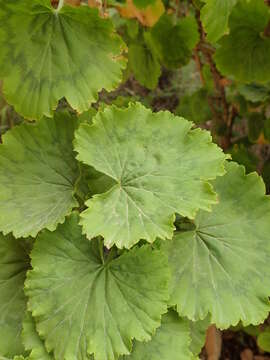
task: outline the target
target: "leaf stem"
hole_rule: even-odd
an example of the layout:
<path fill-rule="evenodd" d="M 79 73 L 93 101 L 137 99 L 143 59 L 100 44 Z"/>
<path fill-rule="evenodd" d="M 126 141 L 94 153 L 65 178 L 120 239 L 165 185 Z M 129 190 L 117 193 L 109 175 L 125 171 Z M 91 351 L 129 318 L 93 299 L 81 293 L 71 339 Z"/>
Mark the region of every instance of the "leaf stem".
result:
<path fill-rule="evenodd" d="M 61 10 L 64 5 L 65 0 L 59 0 L 58 5 L 56 10 L 55 10 L 57 14 L 60 10 Z"/>

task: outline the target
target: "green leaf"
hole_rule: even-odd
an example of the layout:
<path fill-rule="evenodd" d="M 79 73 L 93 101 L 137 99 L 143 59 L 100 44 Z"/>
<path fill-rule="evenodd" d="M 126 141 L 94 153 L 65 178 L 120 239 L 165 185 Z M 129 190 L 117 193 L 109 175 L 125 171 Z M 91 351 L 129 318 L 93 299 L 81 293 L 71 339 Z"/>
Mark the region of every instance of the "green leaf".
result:
<path fill-rule="evenodd" d="M 256 113 L 253 113 L 249 114 L 248 119 L 248 137 L 251 142 L 256 142 L 264 130 L 264 125 L 265 119 L 264 114 L 255 112 Z"/>
<path fill-rule="evenodd" d="M 258 335 L 257 342 L 258 346 L 264 351 L 270 352 L 270 327 L 267 327 L 263 332 Z"/>
<path fill-rule="evenodd" d="M 124 359 L 137 360 L 186 360 L 191 360 L 192 355 L 189 349 L 190 341 L 189 324 L 187 320 L 179 318 L 176 312 L 170 309 L 167 314 L 163 315 L 161 327 L 157 331 L 152 340 L 146 343 L 135 342 L 132 354 Z"/>
<path fill-rule="evenodd" d="M 35 124 L 23 124 L 12 129 L 3 136 L 3 143 L 0 147 L 0 230 L 6 233 L 13 232 L 15 237 L 35 236 L 43 228 L 54 230 L 59 222 L 63 222 L 65 217 L 77 203 L 73 196 L 73 187 L 78 174 L 77 164 L 73 154 L 72 143 L 75 129 L 77 125 L 77 119 L 65 113 L 56 113 L 54 119 L 43 119 Z"/>
<path fill-rule="evenodd" d="M 185 65 L 189 62 L 192 54 L 192 50 L 196 45 L 199 40 L 199 36 L 197 24 L 195 18 L 192 16 L 186 17 L 178 21 L 176 25 L 174 25 L 172 19 L 168 14 L 164 14 L 157 23 L 151 30 L 151 35 L 157 52 L 162 63 L 169 69 L 174 69 L 180 66 Z"/>
<path fill-rule="evenodd" d="M 22 337 L 24 346 L 27 351 L 31 351 L 30 356 L 29 354 L 28 360 L 53 360 L 53 356 L 49 354 L 48 353 L 45 348 L 44 343 L 39 336 L 36 330 L 36 326 L 33 318 L 30 312 L 27 312 L 25 318 L 23 322 L 23 326 Z"/>
<path fill-rule="evenodd" d="M 97 9 L 91 9 L 86 6 L 77 7 L 65 6 L 59 11 L 51 7 L 49 0 L 21 0 L 1 2 L 0 17 L 1 26 L 0 37 L 1 54 L 0 59 L 0 74 L 4 81 L 3 91 L 8 102 L 15 106 L 16 111 L 20 113 L 26 118 L 39 119 L 44 115 L 51 117 L 54 109 L 61 98 L 65 97 L 71 106 L 79 112 L 87 111 L 92 102 L 96 101 L 98 92 L 103 88 L 109 91 L 117 87 L 121 80 L 121 72 L 125 63 L 121 55 L 123 44 L 122 40 L 115 34 L 111 21 L 99 18 Z"/>
<path fill-rule="evenodd" d="M 206 181 L 224 173 L 223 167 L 225 156 L 219 148 L 211 142 L 211 138 L 208 132 L 199 129 L 191 130 L 191 123 L 168 112 L 153 113 L 139 104 L 132 104 L 126 109 L 119 109 L 113 106 L 95 116 L 93 126 L 82 124 L 76 133 L 75 144 L 75 149 L 78 153 L 77 159 L 92 166 L 98 171 L 114 179 L 114 185 L 106 192 L 95 196 L 86 202 L 88 209 L 81 213 L 81 222 L 84 231 L 89 239 L 101 234 L 105 239 L 105 245 L 110 248 L 114 243 L 120 248 L 129 248 L 141 239 L 152 242 L 158 237 L 163 238 L 171 238 L 174 230 L 173 221 L 176 213 L 193 218 L 200 207 L 208 211 L 216 201 L 215 195 Z"/>
<path fill-rule="evenodd" d="M 26 308 L 26 298 L 23 291 L 23 287 L 27 269 L 29 268 L 30 262 L 28 255 L 27 242 L 21 240 L 17 240 L 10 235 L 5 237 L 0 233 L 0 316 L 0 357 L 12 357 L 18 354 L 24 354 L 24 349 L 21 340 L 22 323 Z"/>
<path fill-rule="evenodd" d="M 66 360 L 70 359 L 83 360 L 89 359 L 89 354 L 94 354 L 95 358 L 101 360 L 115 360 L 122 354 L 129 354 L 132 346 L 131 340 L 148 341 L 155 330 L 160 324 L 161 315 L 167 311 L 169 272 L 166 256 L 159 250 L 153 250 L 150 245 L 134 248 L 118 257 L 112 259 L 111 255 L 104 261 L 100 254 L 100 242 L 96 239 L 89 242 L 81 233 L 81 229 L 78 225 L 78 216 L 74 213 L 63 225 L 59 225 L 55 232 L 44 231 L 39 235 L 31 255 L 33 270 L 29 272 L 25 287 L 26 293 L 29 297 L 29 307 L 37 323 L 37 330 L 40 336 L 45 339 L 45 344 L 48 351 L 54 350 L 55 360 Z"/>
<path fill-rule="evenodd" d="M 250 1 L 244 0 L 240 0 L 234 8 L 229 20 L 230 34 L 223 37 L 214 57 L 217 66 L 221 73 L 228 76 L 232 76 L 241 82 L 248 83 L 255 82 L 262 83 L 266 83 L 270 81 L 270 38 L 262 35 L 270 19 L 270 13 L 269 8 L 265 5 L 264 0 L 254 0 Z"/>
<path fill-rule="evenodd" d="M 249 173 L 256 170 L 258 162 L 258 157 L 252 152 L 250 148 L 241 143 L 239 144 L 234 144 L 234 146 L 230 149 L 231 157 L 232 155 L 232 160 L 239 163 L 240 165 L 244 165 L 247 173 Z"/>
<path fill-rule="evenodd" d="M 211 42 L 215 42 L 221 38 L 228 30 L 228 20 L 230 15 L 233 8 L 237 2 L 237 0 L 204 0 L 205 4 L 201 10 L 200 14 L 202 23 L 205 30 L 207 34 L 207 40 Z"/>
<path fill-rule="evenodd" d="M 252 83 L 250 84 L 239 84 L 237 88 L 237 92 L 238 91 L 240 95 L 244 96 L 245 99 L 252 102 L 263 102 L 267 100 L 269 98 L 270 94 L 270 88 L 269 84 L 265 85 L 261 85 Z"/>
<path fill-rule="evenodd" d="M 144 41 L 131 44 L 129 47 L 128 56 L 129 62 L 129 66 L 134 75 L 135 79 L 142 85 L 150 89 L 154 89 L 158 85 L 158 81 L 161 74 L 161 67 L 158 59 L 155 53 L 151 44 L 150 32 L 144 32 Z"/>
<path fill-rule="evenodd" d="M 243 167 L 233 163 L 227 163 L 227 174 L 213 182 L 219 198 L 219 204 L 213 207 L 212 213 L 200 211 L 195 220 L 196 230 L 178 233 L 169 247 L 169 261 L 173 276 L 170 304 L 176 304 L 179 314 L 195 321 L 204 318 L 210 312 L 210 322 L 215 324 L 220 328 L 226 328 L 232 325 L 236 325 L 241 319 L 245 327 L 249 324 L 260 324 L 267 316 L 270 308 L 268 297 L 270 293 L 270 273 L 269 269 L 270 253 L 269 237 L 270 229 L 269 215 L 270 211 L 270 198 L 265 195 L 265 187 L 261 178 L 255 172 L 245 176 Z"/>
<path fill-rule="evenodd" d="M 206 332 L 208 328 L 210 325 L 209 319 L 207 317 L 206 319 L 197 321 L 194 322 L 189 320 L 189 326 L 191 338 L 190 350 L 194 356 L 195 357 L 199 355 L 203 346 L 204 346 L 206 338 Z"/>
<path fill-rule="evenodd" d="M 175 112 L 177 115 L 182 116 L 197 124 L 203 123 L 212 118 L 212 114 L 208 102 L 208 92 L 203 87 L 191 95 L 186 95 L 180 98 L 180 103 Z"/>

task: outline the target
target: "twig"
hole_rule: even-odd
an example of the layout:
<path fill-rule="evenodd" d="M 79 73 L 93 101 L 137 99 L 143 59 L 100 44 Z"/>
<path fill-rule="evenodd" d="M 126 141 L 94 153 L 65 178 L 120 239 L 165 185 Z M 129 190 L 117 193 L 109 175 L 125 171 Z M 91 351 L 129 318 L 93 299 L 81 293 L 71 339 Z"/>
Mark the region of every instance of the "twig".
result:
<path fill-rule="evenodd" d="M 206 41 L 205 34 L 200 18 L 200 12 L 196 9 L 196 17 L 199 29 L 200 37 L 200 41 L 195 51 L 194 55 L 195 61 L 197 65 L 203 85 L 205 84 L 205 80 L 202 73 L 202 66 L 199 55 L 199 50 L 203 55 L 205 60 L 208 64 L 213 78 L 216 95 L 209 98 L 209 105 L 213 115 L 212 128 L 214 135 L 216 135 L 216 129 L 224 129 L 222 136 L 218 136 L 219 145 L 226 149 L 231 146 L 231 141 L 233 121 L 235 116 L 235 108 L 230 110 L 229 104 L 226 99 L 225 86 L 222 76 L 216 67 L 212 57 L 216 50 Z M 216 110 L 221 108 L 221 111 Z"/>

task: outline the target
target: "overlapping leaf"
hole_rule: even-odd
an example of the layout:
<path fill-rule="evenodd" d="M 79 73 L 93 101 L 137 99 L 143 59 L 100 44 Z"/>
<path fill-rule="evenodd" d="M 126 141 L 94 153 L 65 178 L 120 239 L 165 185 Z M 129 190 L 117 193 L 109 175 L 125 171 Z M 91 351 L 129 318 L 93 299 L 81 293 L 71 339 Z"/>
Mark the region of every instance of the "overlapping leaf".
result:
<path fill-rule="evenodd" d="M 77 164 L 73 154 L 72 143 L 77 120 L 66 113 L 57 113 L 54 119 L 42 119 L 38 124 L 23 124 L 7 132 L 3 137 L 3 143 L 0 147 L 0 230 L 6 233 L 12 232 L 17 237 L 35 236 L 41 229 L 46 228 L 53 230 L 59 222 L 63 222 L 64 218 L 77 203 L 73 197 L 73 186 L 78 175 Z"/>
<path fill-rule="evenodd" d="M 191 339 L 190 349 L 195 358 L 200 354 L 201 350 L 204 345 L 206 337 L 206 331 L 210 324 L 208 318 L 205 319 L 193 322 L 195 321 L 189 321 L 189 327 Z"/>
<path fill-rule="evenodd" d="M 199 39 L 199 35 L 196 22 L 194 17 L 190 16 L 180 20 L 175 25 L 170 15 L 164 14 L 157 23 L 151 30 L 151 35 L 161 62 L 170 69 L 173 69 L 183 65 L 187 64 L 191 57 L 192 51 Z"/>
<path fill-rule="evenodd" d="M 270 198 L 265 195 L 265 188 L 262 180 L 255 172 L 245 176 L 243 167 L 233 163 L 227 163 L 227 175 L 215 180 L 214 185 L 219 197 L 219 204 L 213 207 L 212 213 L 200 211 L 195 220 L 196 230 L 178 233 L 170 245 L 169 260 L 173 275 L 171 304 L 176 304 L 179 314 L 187 316 L 193 320 L 203 319 L 210 312 L 211 322 L 216 323 L 218 327 L 225 328 L 231 325 L 236 325 L 241 319 L 244 325 L 261 323 L 269 313 L 270 275 L 269 267 L 270 255 L 270 244 L 269 240 L 270 228 Z"/>
<path fill-rule="evenodd" d="M 204 0 L 205 4 L 201 10 L 201 17 L 202 23 L 207 34 L 207 39 L 211 42 L 215 42 L 221 38 L 228 30 L 228 23 L 229 17 L 233 8 L 237 2 L 237 0 Z"/>
<path fill-rule="evenodd" d="M 48 353 L 45 348 L 44 342 L 41 340 L 36 330 L 36 326 L 33 318 L 30 312 L 26 312 L 26 314 L 25 318 L 23 322 L 23 326 L 22 337 L 24 346 L 27 351 L 30 351 L 30 354 L 27 359 L 30 360 L 53 360 L 53 356 L 49 354 Z"/>
<path fill-rule="evenodd" d="M 225 36 L 220 42 L 220 46 L 217 50 L 215 57 L 216 64 L 221 73 L 228 76 L 232 76 L 237 80 L 248 83 L 254 82 L 263 83 L 269 82 L 270 78 L 270 38 L 265 35 L 264 31 L 270 19 L 270 11 L 263 0 L 255 0 L 251 1 L 245 0 L 240 0 L 234 8 L 229 20 L 230 34 Z"/>
<path fill-rule="evenodd" d="M 152 340 L 146 343 L 135 342 L 132 354 L 128 357 L 124 357 L 125 360 L 143 360 L 141 359 L 150 360 L 192 360 L 192 354 L 189 349 L 190 343 L 191 341 L 188 320 L 180 319 L 176 312 L 171 310 L 163 316 L 161 327 L 157 331 Z"/>
<path fill-rule="evenodd" d="M 96 195 L 85 203 L 89 207 L 81 215 L 81 222 L 88 239 L 101 234 L 105 239 L 105 246 L 110 247 L 114 244 L 121 248 L 125 247 L 129 248 L 143 238 L 152 243 L 157 237 L 164 238 L 171 238 L 174 230 L 173 222 L 175 212 L 193 218 L 199 208 L 209 210 L 211 205 L 216 201 L 215 195 L 206 180 L 223 174 L 223 164 L 225 156 L 219 148 L 212 143 L 209 133 L 198 129 L 190 131 L 192 124 L 182 118 L 176 117 L 168 112 L 153 113 L 139 104 L 131 104 L 129 108 L 121 110 L 115 107 L 107 108 L 104 112 L 97 115 L 92 126 L 82 124 L 76 133 L 75 149 L 78 153 L 78 159 L 110 177 L 114 180 L 114 185 L 104 193 Z"/>
<path fill-rule="evenodd" d="M 4 81 L 3 91 L 8 102 L 14 105 L 16 110 L 27 118 L 38 119 L 44 115 L 52 117 L 52 112 L 61 98 L 65 97 L 72 107 L 80 112 L 87 110 L 90 104 L 97 99 L 97 93 L 103 88 L 111 90 L 117 86 L 121 79 L 121 70 L 124 64 L 121 54 L 123 44 L 120 38 L 116 35 L 110 21 L 99 18 L 97 9 L 91 9 L 86 6 L 76 7 L 64 6 L 59 12 L 52 8 L 49 0 L 18 0 L 14 1 L 1 1 L 0 16 L 1 27 L 0 34 L 0 74 Z"/>
<path fill-rule="evenodd" d="M 16 240 L 11 235 L 5 237 L 0 233 L 0 356 L 11 358 L 16 355 L 24 353 L 24 349 L 21 340 L 22 323 L 26 308 L 26 299 L 23 291 L 23 287 L 27 269 L 29 268 L 29 263 L 27 243 L 22 240 Z"/>
<path fill-rule="evenodd" d="M 158 59 L 153 48 L 151 38 L 149 32 L 145 32 L 143 41 L 137 42 L 130 45 L 128 54 L 129 62 L 129 66 L 138 82 L 149 89 L 153 89 L 157 86 L 159 77 L 161 74 L 161 67 Z"/>
<path fill-rule="evenodd" d="M 89 242 L 81 234 L 81 228 L 78 224 L 78 216 L 74 213 L 63 225 L 59 225 L 55 232 L 44 231 L 38 238 L 31 255 L 33 270 L 29 272 L 26 284 L 26 292 L 29 297 L 29 307 L 37 321 L 37 331 L 45 340 L 46 347 L 48 351 L 54 350 L 55 360 L 65 360 L 69 359 L 86 360 L 92 352 L 97 360 L 113 360 L 122 354 L 130 354 L 132 338 L 142 341 L 150 340 L 153 333 L 160 324 L 161 315 L 167 311 L 169 272 L 166 256 L 158 250 L 153 250 L 149 244 L 139 248 L 135 248 L 114 259 L 110 254 L 103 262 L 100 252 L 100 243 L 97 239 Z"/>

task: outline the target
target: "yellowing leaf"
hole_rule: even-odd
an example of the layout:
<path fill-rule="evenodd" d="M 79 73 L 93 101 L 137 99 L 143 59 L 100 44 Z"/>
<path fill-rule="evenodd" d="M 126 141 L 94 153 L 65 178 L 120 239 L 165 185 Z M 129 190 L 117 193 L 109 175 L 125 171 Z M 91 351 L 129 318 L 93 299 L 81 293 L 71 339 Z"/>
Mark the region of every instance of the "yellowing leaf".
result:
<path fill-rule="evenodd" d="M 143 9 L 140 9 L 135 6 L 132 0 L 127 0 L 126 4 L 127 5 L 123 7 L 119 7 L 119 12 L 122 17 L 129 18 L 137 18 L 140 23 L 146 26 L 151 27 L 156 23 L 164 12 L 165 10 L 164 6 L 161 0 L 157 0 L 154 5 L 150 5 Z"/>

